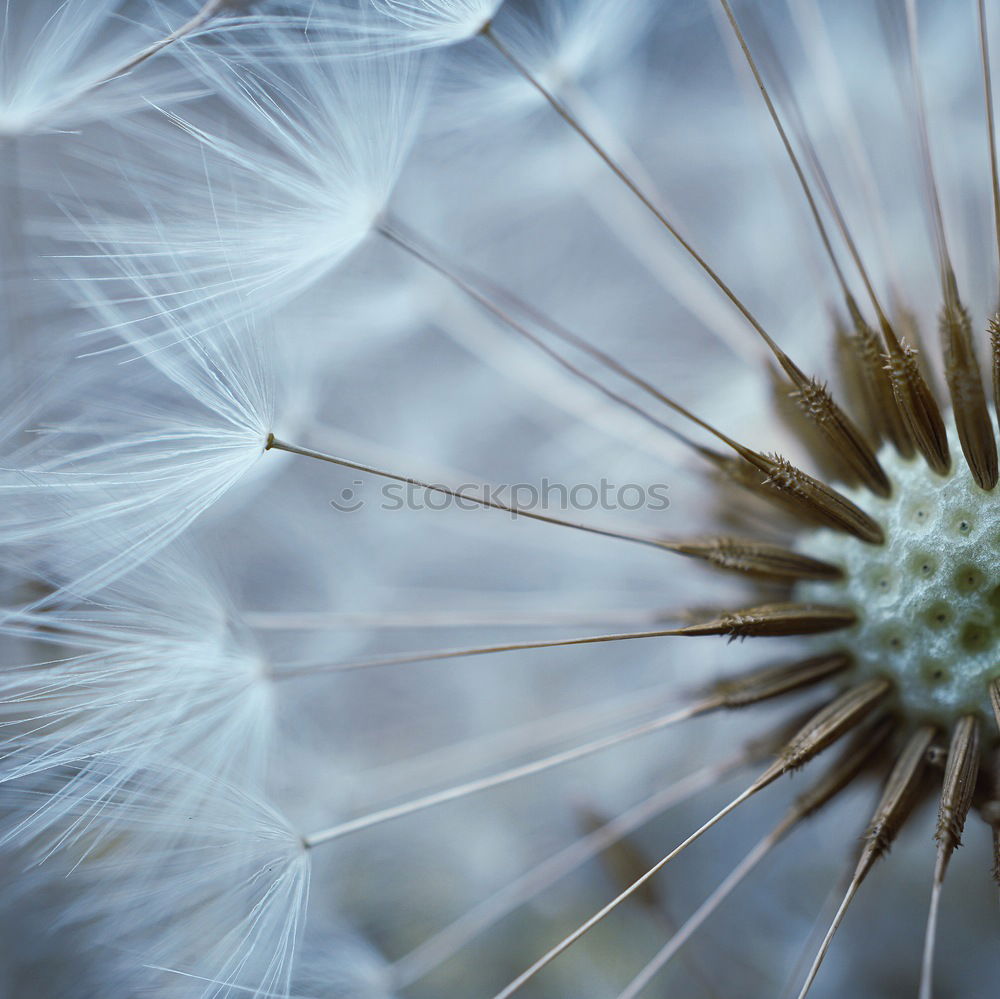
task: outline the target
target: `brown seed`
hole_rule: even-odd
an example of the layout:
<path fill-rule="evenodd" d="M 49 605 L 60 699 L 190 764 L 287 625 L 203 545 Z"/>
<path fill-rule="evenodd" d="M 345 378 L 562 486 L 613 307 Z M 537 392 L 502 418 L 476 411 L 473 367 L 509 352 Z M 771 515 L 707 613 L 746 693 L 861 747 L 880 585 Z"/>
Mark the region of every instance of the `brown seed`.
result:
<path fill-rule="evenodd" d="M 810 816 L 850 784 L 870 762 L 874 754 L 882 748 L 895 727 L 894 720 L 886 717 L 858 732 L 836 763 L 811 787 L 796 798 L 794 812 L 800 819 Z"/>
<path fill-rule="evenodd" d="M 895 398 L 909 435 L 931 469 L 942 476 L 950 469 L 950 456 L 946 433 L 939 407 L 917 363 L 917 351 L 897 338 L 889 322 L 883 322 L 883 334 L 887 349 L 887 366 Z"/>
<path fill-rule="evenodd" d="M 751 576 L 774 580 L 818 579 L 833 580 L 842 578 L 843 571 L 838 567 L 777 545 L 746 539 L 723 537 L 715 537 L 706 539 L 681 542 L 662 542 L 663 547 L 677 553 L 704 560 L 721 569 L 743 573 Z"/>
<path fill-rule="evenodd" d="M 829 526 L 841 530 L 869 543 L 882 545 L 885 535 L 879 523 L 841 494 L 796 467 L 779 455 L 763 455 L 745 448 L 738 451 L 746 460 L 766 476 L 762 484 L 802 508 L 808 514 Z"/>
<path fill-rule="evenodd" d="M 846 669 L 852 659 L 844 653 L 832 653 L 794 662 L 762 667 L 738 676 L 725 678 L 712 685 L 711 692 L 720 698 L 722 706 L 731 709 L 747 706 L 797 690 L 822 681 Z"/>
<path fill-rule="evenodd" d="M 889 692 L 891 688 L 890 682 L 882 678 L 876 678 L 849 689 L 819 711 L 792 737 L 782 750 L 778 758 L 765 775 L 777 776 L 802 766 L 862 721 Z"/>
<path fill-rule="evenodd" d="M 856 615 L 850 608 L 813 604 L 774 603 L 723 613 L 712 619 L 678 629 L 672 634 L 691 636 L 714 635 L 727 635 L 731 640 L 750 637 L 774 637 L 823 633 L 848 627 L 855 623 Z"/>
<path fill-rule="evenodd" d="M 879 439 L 890 442 L 903 457 L 911 457 L 914 453 L 914 445 L 897 403 L 887 368 L 887 357 L 880 345 L 878 335 L 865 320 L 853 299 L 848 298 L 848 308 L 854 335 L 846 334 L 848 345 L 855 359 L 855 367 L 858 372 L 858 381 L 870 421 Z"/>
<path fill-rule="evenodd" d="M 866 841 L 858 866 L 858 871 L 863 871 L 862 878 L 875 862 L 888 851 L 911 811 L 919 795 L 921 780 L 927 764 L 927 753 L 936 732 L 932 726 L 923 726 L 912 735 L 895 763 L 866 834 Z"/>
<path fill-rule="evenodd" d="M 953 273 L 949 271 L 945 283 L 945 299 L 940 318 L 940 331 L 945 362 L 945 371 L 958 433 L 964 455 L 977 484 L 984 489 L 993 489 L 998 479 L 998 465 L 997 450 L 978 363 L 972 344 L 971 318 L 959 299 Z"/>
<path fill-rule="evenodd" d="M 968 715 L 959 720 L 952 735 L 941 795 L 935 839 L 939 845 L 940 866 L 942 878 L 949 858 L 961 843 L 961 836 L 968 813 L 972 805 L 979 765 L 979 723 L 975 715 Z"/>

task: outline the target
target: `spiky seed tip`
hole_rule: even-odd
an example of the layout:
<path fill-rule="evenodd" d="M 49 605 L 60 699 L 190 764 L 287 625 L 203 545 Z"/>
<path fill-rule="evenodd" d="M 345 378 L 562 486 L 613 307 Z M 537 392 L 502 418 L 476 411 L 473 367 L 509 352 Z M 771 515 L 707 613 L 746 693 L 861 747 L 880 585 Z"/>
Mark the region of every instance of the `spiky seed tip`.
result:
<path fill-rule="evenodd" d="M 853 728 L 871 712 L 891 691 L 892 685 L 885 679 L 874 679 L 847 690 L 815 714 L 788 742 L 768 772 L 777 775 L 798 769 Z"/>
<path fill-rule="evenodd" d="M 774 603 L 721 614 L 714 619 L 678 629 L 676 634 L 689 636 L 724 635 L 732 640 L 750 637 L 772 637 L 823 633 L 851 626 L 857 620 L 854 611 L 848 608 L 815 604 Z"/>
<path fill-rule="evenodd" d="M 904 341 L 899 341 L 893 333 L 891 338 L 887 335 L 887 366 L 895 398 L 909 435 L 931 469 L 939 475 L 946 475 L 950 469 L 950 452 L 941 411 L 917 363 L 917 351 Z"/>
<path fill-rule="evenodd" d="M 854 335 L 847 336 L 848 345 L 854 356 L 859 385 L 869 421 L 879 439 L 890 443 L 899 454 L 906 458 L 912 457 L 914 450 L 913 443 L 897 403 L 887 367 L 888 359 L 881 347 L 877 333 L 865 320 L 853 299 L 849 299 L 847 303 Z"/>
<path fill-rule="evenodd" d="M 794 390 L 792 396 L 805 416 L 823 432 L 836 458 L 845 462 L 863 484 L 878 496 L 887 497 L 891 490 L 889 480 L 871 446 L 851 419 L 834 400 L 827 386 L 813 377 L 807 377 L 796 368 L 797 375 L 793 378 Z"/>
<path fill-rule="evenodd" d="M 961 845 L 961 837 L 966 819 L 973 802 L 980 762 L 980 752 L 979 719 L 974 715 L 968 715 L 959 720 L 952 735 L 940 801 L 935 839 L 939 845 L 939 852 L 943 859 L 942 868 L 956 848 Z"/>
<path fill-rule="evenodd" d="M 680 542 L 663 540 L 662 546 L 674 552 L 703 560 L 720 569 L 741 573 L 758 578 L 779 580 L 814 579 L 840 579 L 843 573 L 839 567 L 778 545 L 754 540 L 728 537 L 713 537 L 704 539 Z"/>
<path fill-rule="evenodd" d="M 844 671 L 851 663 L 850 657 L 841 653 L 835 653 L 789 663 L 771 664 L 738 676 L 725 678 L 715 683 L 710 692 L 719 697 L 724 708 L 733 709 L 758 703 L 823 681 Z"/>
<path fill-rule="evenodd" d="M 940 317 L 940 330 L 945 362 L 945 371 L 960 443 L 970 469 L 978 485 L 983 489 L 992 490 L 998 481 L 998 463 L 996 443 L 989 414 L 978 362 L 972 344 L 971 320 L 967 310 L 959 300 L 952 276 Z"/>
<path fill-rule="evenodd" d="M 761 484 L 801 507 L 811 517 L 871 544 L 883 544 L 884 532 L 881 526 L 855 503 L 842 494 L 799 469 L 782 456 L 776 454 L 766 455 L 742 448 L 740 454 L 766 477 Z"/>
<path fill-rule="evenodd" d="M 922 726 L 909 739 L 891 771 L 881 798 L 865 835 L 865 842 L 857 870 L 866 872 L 874 863 L 888 851 L 917 801 L 921 785 L 921 779 L 927 765 L 927 752 L 937 732 L 933 726 Z"/>

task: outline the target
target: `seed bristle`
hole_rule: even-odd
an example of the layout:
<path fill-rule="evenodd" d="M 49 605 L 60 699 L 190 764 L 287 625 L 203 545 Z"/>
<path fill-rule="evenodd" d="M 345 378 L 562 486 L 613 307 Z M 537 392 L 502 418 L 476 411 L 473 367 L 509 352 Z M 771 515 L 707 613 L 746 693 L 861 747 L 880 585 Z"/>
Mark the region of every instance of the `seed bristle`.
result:
<path fill-rule="evenodd" d="M 840 493 L 799 469 L 779 454 L 763 455 L 745 448 L 739 451 L 746 460 L 766 476 L 762 483 L 778 494 L 790 500 L 829 526 L 853 535 L 871 544 L 883 544 L 884 533 L 880 525 L 859 507 Z"/>
<path fill-rule="evenodd" d="M 823 633 L 849 627 L 855 623 L 856 615 L 850 608 L 817 604 L 773 603 L 719 614 L 713 619 L 678 629 L 672 634 L 686 636 L 724 635 L 732 640 L 753 637 L 771 637 L 792 636 Z"/>
<path fill-rule="evenodd" d="M 852 298 L 848 298 L 847 305 L 854 333 L 845 331 L 846 342 L 854 358 L 854 367 L 858 374 L 857 380 L 870 423 L 878 439 L 889 442 L 904 457 L 911 457 L 914 453 L 913 442 L 898 406 L 887 366 L 887 356 L 881 347 L 877 333 L 866 321 Z"/>
<path fill-rule="evenodd" d="M 950 455 L 946 432 L 939 406 L 917 363 L 917 351 L 907 343 L 898 339 L 890 324 L 886 320 L 883 324 L 883 334 L 887 349 L 886 364 L 895 398 L 909 435 L 931 469 L 939 475 L 947 474 L 950 468 Z"/>
<path fill-rule="evenodd" d="M 678 553 L 703 560 L 718 568 L 772 580 L 797 580 L 801 579 L 834 580 L 842 578 L 844 572 L 838 567 L 777 545 L 755 540 L 726 537 L 713 537 L 705 539 L 680 542 L 662 542 L 663 547 Z"/>
<path fill-rule="evenodd" d="M 773 778 L 801 767 L 861 722 L 891 690 L 890 682 L 882 678 L 877 678 L 850 688 L 822 708 L 803 725 L 783 748 L 777 759 L 765 773 L 765 777 Z"/>
<path fill-rule="evenodd" d="M 946 864 L 951 855 L 961 844 L 961 836 L 968 813 L 972 806 L 979 766 L 979 721 L 973 714 L 960 719 L 956 725 L 951 739 L 941 795 L 935 839 L 939 845 L 939 852 Z"/>
<path fill-rule="evenodd" d="M 998 465 L 997 450 L 978 362 L 972 345 L 972 326 L 969 313 L 958 297 L 954 276 L 950 271 L 946 281 L 945 299 L 940 318 L 940 331 L 945 362 L 945 372 L 960 442 L 969 467 L 978 485 L 987 490 L 994 489 L 998 479 Z"/>
<path fill-rule="evenodd" d="M 849 655 L 835 652 L 789 663 L 769 664 L 740 675 L 721 679 L 711 686 L 710 693 L 718 697 L 725 708 L 734 709 L 761 702 L 823 681 L 847 668 L 852 663 Z"/>

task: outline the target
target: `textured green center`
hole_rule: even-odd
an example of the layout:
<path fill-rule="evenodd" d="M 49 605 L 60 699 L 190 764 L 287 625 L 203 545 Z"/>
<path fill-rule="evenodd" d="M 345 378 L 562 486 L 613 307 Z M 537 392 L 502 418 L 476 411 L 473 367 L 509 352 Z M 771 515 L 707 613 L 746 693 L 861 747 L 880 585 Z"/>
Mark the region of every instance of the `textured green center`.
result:
<path fill-rule="evenodd" d="M 837 644 L 855 655 L 855 677 L 886 676 L 896 684 L 898 707 L 915 720 L 929 720 L 945 724 L 970 711 L 990 713 L 988 683 L 1000 675 L 1000 495 L 977 487 L 962 457 L 954 434 L 950 434 L 953 460 L 948 476 L 934 475 L 920 458 L 906 461 L 887 448 L 878 456 L 893 484 L 893 495 L 884 501 L 862 491 L 843 491 L 881 523 L 887 536 L 884 546 L 873 546 L 824 529 L 805 536 L 801 549 L 844 568 L 844 582 L 802 584 L 796 593 L 804 599 L 843 604 L 855 610 L 859 623 L 837 637 Z"/>

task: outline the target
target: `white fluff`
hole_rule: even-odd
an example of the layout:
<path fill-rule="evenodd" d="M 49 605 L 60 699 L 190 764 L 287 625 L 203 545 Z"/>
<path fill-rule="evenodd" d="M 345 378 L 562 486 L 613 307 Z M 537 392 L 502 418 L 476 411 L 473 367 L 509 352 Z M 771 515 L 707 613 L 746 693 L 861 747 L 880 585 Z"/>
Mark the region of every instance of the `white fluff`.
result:
<path fill-rule="evenodd" d="M 11 795 L 11 802 L 29 815 L 38 802 L 60 796 L 66 781 L 78 785 L 57 826 L 22 852 L 22 861 L 40 857 L 46 861 L 34 877 L 35 885 L 60 874 L 72 890 L 71 900 L 56 917 L 56 932 L 81 931 L 124 991 L 151 989 L 156 996 L 210 999 L 287 996 L 309 888 L 309 865 L 300 840 L 282 817 L 261 798 L 222 781 L 165 762 L 135 774 L 129 786 L 108 793 L 105 769 L 114 774 L 116 763 L 109 758 L 85 772 L 53 774 Z M 53 843 L 65 851 L 53 856 Z"/>
<path fill-rule="evenodd" d="M 230 310 L 239 300 L 259 310 L 276 308 L 334 268 L 364 240 L 384 209 L 415 137 L 425 96 L 425 76 L 417 57 L 402 55 L 366 60 L 333 61 L 309 56 L 312 40 L 275 28 L 268 33 L 270 58 L 263 64 L 254 49 L 230 38 L 211 53 L 190 51 L 190 67 L 201 86 L 220 101 L 166 113 L 162 122 L 125 123 L 124 181 L 136 190 L 145 218 L 90 224 L 87 231 L 124 253 L 148 260 L 143 269 L 152 270 L 162 254 L 175 259 L 192 285 L 206 298 L 220 298 Z M 155 142 L 159 155 L 151 161 L 144 153 L 148 143 Z"/>
<path fill-rule="evenodd" d="M 6 2 L 0 12 L 0 136 L 70 129 L 90 122 L 126 113 L 143 106 L 145 100 L 154 96 L 165 101 L 191 92 L 190 82 L 173 66 L 158 60 L 142 68 L 142 81 L 137 87 L 134 80 L 110 79 L 136 55 L 180 25 L 185 14 L 154 1 L 139 7 L 128 0 L 35 0 L 29 3 Z"/>
<path fill-rule="evenodd" d="M 329 31 L 321 45 L 322 51 L 335 56 L 353 55 L 370 56 L 374 53 L 443 47 L 466 41 L 481 32 L 490 22 L 502 5 L 504 0 L 322 0 L 313 7 L 309 20 L 312 25 L 321 25 Z"/>
<path fill-rule="evenodd" d="M 176 309 L 142 325 L 112 302 L 94 302 L 95 312 L 120 343 L 145 351 L 138 357 L 117 352 L 78 362 L 86 367 L 70 398 L 53 400 L 55 426 L 35 435 L 6 459 L 0 477 L 0 543 L 10 554 L 48 566 L 53 583 L 82 595 L 106 584 L 166 545 L 243 477 L 263 454 L 273 418 L 276 365 L 248 316 L 232 323 L 212 312 Z M 37 423 L 15 429 L 36 431 Z"/>
<path fill-rule="evenodd" d="M 219 587 L 190 551 L 180 551 L 143 565 L 101 593 L 99 599 L 10 616 L 2 627 L 8 637 L 34 638 L 33 651 L 47 653 L 44 661 L 8 665 L 0 699 L 0 775 L 7 781 L 70 765 L 102 768 L 101 795 L 110 799 L 127 795 L 130 782 L 146 767 L 170 757 L 251 790 L 262 786 L 272 727 L 272 705 L 267 663 Z M 35 816 L 40 822 L 68 807 L 59 794 Z M 80 791 L 80 781 L 64 788 L 71 799 Z"/>

